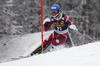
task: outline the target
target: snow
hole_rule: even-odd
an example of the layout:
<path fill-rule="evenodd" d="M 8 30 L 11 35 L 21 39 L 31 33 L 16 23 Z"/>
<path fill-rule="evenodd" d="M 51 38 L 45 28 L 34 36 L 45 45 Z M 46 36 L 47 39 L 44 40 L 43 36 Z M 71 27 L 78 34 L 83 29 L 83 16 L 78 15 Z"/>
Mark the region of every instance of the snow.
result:
<path fill-rule="evenodd" d="M 76 47 L 69 48 L 65 48 L 61 50 L 50 52 L 43 54 L 39 54 L 41 55 L 34 56 L 27 58 L 15 61 L 3 63 L 0 64 L 0 66 L 9 66 L 7 65 L 12 66 L 100 66 L 100 42 L 93 42 L 95 43 L 91 43 L 84 45 Z"/>
<path fill-rule="evenodd" d="M 57 49 L 57 51 L 50 52 L 34 56 L 28 58 L 22 59 L 15 61 L 11 61 L 12 56 L 13 57 L 17 57 L 21 55 L 26 55 L 33 51 L 34 49 L 32 48 L 35 48 L 41 44 L 41 33 L 39 32 L 40 33 L 28 34 L 24 35 L 24 36 L 17 39 L 17 40 L 7 44 L 7 46 L 0 46 L 0 55 L 0 62 L 9 61 L 11 62 L 0 63 L 0 66 L 100 66 L 100 42 L 96 42 L 83 45 L 79 46 L 75 46 L 71 48 L 64 48 L 60 50 Z M 53 31 L 47 31 L 49 32 L 44 32 L 44 39 L 48 37 Z M 5 60 L 4 61 L 1 61 L 1 60 Z M 5 56 L 5 59 L 4 58 Z"/>
<path fill-rule="evenodd" d="M 39 33 L 26 34 L 23 36 L 22 37 L 18 36 L 17 36 L 13 39 L 10 40 L 10 42 L 9 40 L 5 46 L 1 45 L 0 46 L 0 62 L 5 62 L 12 61 L 11 57 L 12 58 L 18 58 L 20 56 L 25 56 L 29 54 L 36 48 L 40 45 L 41 45 L 41 32 L 37 32 Z M 44 39 L 48 37 L 50 34 L 51 33 L 53 32 L 51 31 L 47 31 L 49 32 L 44 32 Z"/>

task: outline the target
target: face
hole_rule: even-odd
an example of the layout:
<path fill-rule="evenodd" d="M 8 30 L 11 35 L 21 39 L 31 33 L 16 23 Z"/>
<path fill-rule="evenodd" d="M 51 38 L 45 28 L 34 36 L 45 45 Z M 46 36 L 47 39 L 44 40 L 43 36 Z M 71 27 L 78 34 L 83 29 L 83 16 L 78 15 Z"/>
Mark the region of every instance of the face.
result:
<path fill-rule="evenodd" d="M 58 13 L 58 11 L 56 10 L 52 10 L 51 12 L 53 16 L 56 16 Z"/>

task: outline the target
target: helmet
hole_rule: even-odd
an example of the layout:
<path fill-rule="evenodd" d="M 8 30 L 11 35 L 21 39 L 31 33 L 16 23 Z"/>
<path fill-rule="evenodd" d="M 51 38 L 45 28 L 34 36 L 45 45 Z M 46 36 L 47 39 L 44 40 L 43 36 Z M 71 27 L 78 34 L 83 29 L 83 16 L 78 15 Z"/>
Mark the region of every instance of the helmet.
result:
<path fill-rule="evenodd" d="M 56 4 L 55 4 L 51 6 L 51 10 L 60 10 L 60 6 Z"/>

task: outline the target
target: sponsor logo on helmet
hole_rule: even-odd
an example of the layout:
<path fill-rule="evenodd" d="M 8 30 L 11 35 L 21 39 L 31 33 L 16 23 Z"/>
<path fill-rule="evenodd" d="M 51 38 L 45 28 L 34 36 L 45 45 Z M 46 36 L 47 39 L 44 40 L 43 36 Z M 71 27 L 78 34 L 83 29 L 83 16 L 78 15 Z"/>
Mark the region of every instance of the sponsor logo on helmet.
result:
<path fill-rule="evenodd" d="M 56 9 L 56 7 L 52 7 L 52 9 Z"/>

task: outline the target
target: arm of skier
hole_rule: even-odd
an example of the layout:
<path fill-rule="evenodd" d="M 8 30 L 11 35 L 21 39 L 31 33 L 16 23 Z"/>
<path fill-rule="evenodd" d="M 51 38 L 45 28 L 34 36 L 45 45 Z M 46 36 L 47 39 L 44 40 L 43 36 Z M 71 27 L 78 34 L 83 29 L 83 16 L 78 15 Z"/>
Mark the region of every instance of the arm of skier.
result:
<path fill-rule="evenodd" d="M 46 32 L 50 27 L 51 25 L 51 22 L 47 22 L 46 24 L 45 22 L 44 28 Z"/>
<path fill-rule="evenodd" d="M 76 27 L 76 25 L 71 19 L 69 16 L 65 16 L 66 20 L 67 23 L 70 24 L 69 28 L 74 30 L 78 30 Z"/>
<path fill-rule="evenodd" d="M 76 24 L 72 21 L 70 17 L 66 15 L 65 17 L 65 21 L 69 24 L 71 25 L 75 25 L 76 27 Z"/>
<path fill-rule="evenodd" d="M 51 24 L 50 18 L 46 18 L 44 21 L 44 28 L 46 32 L 50 27 L 52 23 Z"/>

